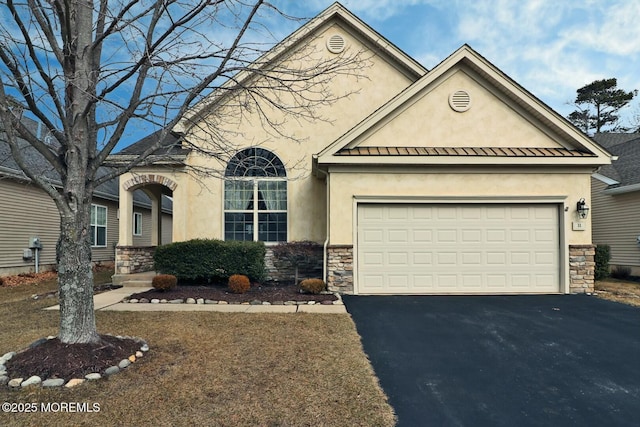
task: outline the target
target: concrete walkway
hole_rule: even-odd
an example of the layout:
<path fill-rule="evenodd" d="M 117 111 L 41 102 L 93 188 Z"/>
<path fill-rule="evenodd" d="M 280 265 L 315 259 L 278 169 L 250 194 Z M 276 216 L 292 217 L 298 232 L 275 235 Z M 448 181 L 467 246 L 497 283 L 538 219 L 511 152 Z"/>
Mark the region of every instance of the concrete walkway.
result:
<path fill-rule="evenodd" d="M 126 297 L 132 294 L 144 292 L 150 289 L 150 287 L 125 287 L 101 293 L 94 296 L 94 306 L 95 310 L 107 311 L 173 311 L 177 312 L 190 311 L 202 311 L 255 313 L 324 313 L 345 314 L 346 310 L 344 305 L 325 305 L 321 304 L 309 305 L 253 305 L 231 304 L 179 304 L 163 303 L 159 304 L 145 303 L 122 303 L 121 301 Z M 59 310 L 59 305 L 49 307 L 44 310 Z"/>

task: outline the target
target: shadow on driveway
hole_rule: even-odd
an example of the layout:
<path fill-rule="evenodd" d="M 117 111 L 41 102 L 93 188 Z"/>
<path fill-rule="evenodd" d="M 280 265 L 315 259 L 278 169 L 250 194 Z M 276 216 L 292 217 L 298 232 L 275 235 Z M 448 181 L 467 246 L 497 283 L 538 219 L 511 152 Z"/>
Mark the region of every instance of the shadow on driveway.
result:
<path fill-rule="evenodd" d="M 344 296 L 343 300 L 361 335 L 364 348 L 398 417 L 399 426 L 518 426 L 531 425 L 554 426 L 621 426 L 638 425 L 640 418 L 640 309 L 583 295 L 546 296 Z"/>

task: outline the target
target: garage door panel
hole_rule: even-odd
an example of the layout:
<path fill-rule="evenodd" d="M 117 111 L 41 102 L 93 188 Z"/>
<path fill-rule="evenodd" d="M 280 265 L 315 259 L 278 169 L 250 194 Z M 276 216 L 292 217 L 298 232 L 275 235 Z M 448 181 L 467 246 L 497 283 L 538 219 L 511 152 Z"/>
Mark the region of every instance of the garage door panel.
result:
<path fill-rule="evenodd" d="M 559 291 L 559 237 L 558 208 L 554 205 L 403 205 L 360 205 L 358 209 L 357 253 L 358 259 L 358 293 L 546 293 Z"/>

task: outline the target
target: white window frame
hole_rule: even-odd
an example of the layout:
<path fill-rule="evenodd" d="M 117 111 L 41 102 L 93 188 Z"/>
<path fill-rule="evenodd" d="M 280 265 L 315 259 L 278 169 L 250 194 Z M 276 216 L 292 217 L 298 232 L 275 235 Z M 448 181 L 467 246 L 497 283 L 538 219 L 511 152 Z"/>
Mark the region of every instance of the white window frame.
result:
<path fill-rule="evenodd" d="M 253 241 L 259 241 L 259 214 L 280 213 L 286 214 L 286 222 L 285 239 L 281 241 L 264 241 L 265 244 L 269 245 L 288 241 L 288 224 L 289 220 L 288 207 L 289 198 L 288 197 L 289 190 L 286 178 L 276 177 L 278 178 L 262 177 L 249 177 L 245 178 L 232 178 L 235 180 L 247 181 L 252 183 L 253 191 L 253 210 L 240 210 L 224 209 L 222 214 L 231 213 L 248 213 L 252 214 L 252 221 L 253 227 L 252 231 L 253 237 Z M 283 210 L 260 210 L 258 202 L 259 198 L 258 194 L 259 190 L 259 182 L 268 182 L 266 181 L 277 182 L 285 182 L 285 190 L 287 197 L 287 208 Z M 226 221 L 223 214 L 223 235 L 226 236 Z M 226 200 L 226 191 L 223 191 L 223 207 Z"/>
<path fill-rule="evenodd" d="M 107 247 L 108 241 L 108 207 L 103 205 L 93 204 L 91 206 L 91 214 L 90 223 L 91 231 L 93 238 L 93 242 L 91 247 L 98 248 L 103 248 Z M 98 215 L 97 214 L 98 209 L 104 209 L 105 214 L 104 216 L 105 218 L 104 225 L 100 224 L 94 223 L 93 218 L 94 216 L 97 220 Z M 104 245 L 97 244 L 98 240 L 98 228 L 104 228 Z M 93 215 L 94 209 L 95 211 L 95 215 Z"/>
<path fill-rule="evenodd" d="M 133 217 L 133 235 L 136 236 L 142 236 L 143 234 L 142 221 L 143 216 L 142 213 L 136 212 L 134 212 Z"/>

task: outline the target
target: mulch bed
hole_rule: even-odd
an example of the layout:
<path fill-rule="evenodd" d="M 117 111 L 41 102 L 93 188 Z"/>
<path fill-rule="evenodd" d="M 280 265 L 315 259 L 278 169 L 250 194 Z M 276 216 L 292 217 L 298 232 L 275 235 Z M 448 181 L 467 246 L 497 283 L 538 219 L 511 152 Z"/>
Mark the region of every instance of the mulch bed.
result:
<path fill-rule="evenodd" d="M 18 353 L 10 360 L 5 365 L 10 378 L 22 378 L 26 379 L 31 376 L 36 375 L 43 379 L 58 378 L 68 380 L 74 378 L 81 378 L 90 373 L 101 373 L 110 366 L 117 366 L 120 361 L 134 355 L 140 350 L 141 342 L 130 338 L 119 338 L 109 335 L 101 335 L 101 342 L 93 344 L 78 344 L 70 345 L 62 343 L 58 338 L 39 340 L 30 347 L 23 351 Z"/>
<path fill-rule="evenodd" d="M 214 284 L 216 285 L 183 286 L 181 285 L 171 290 L 165 291 L 159 291 L 154 289 L 144 292 L 131 295 L 130 299 L 138 299 L 145 298 L 149 300 L 154 299 L 164 299 L 168 300 L 193 298 L 196 299 L 201 298 L 216 301 L 226 301 L 230 303 L 240 303 L 257 301 L 270 303 L 292 301 L 302 301 L 331 302 L 338 299 L 334 294 L 306 294 L 300 293 L 297 286 L 292 284 L 287 285 L 279 284 L 253 284 L 249 290 L 243 294 L 233 294 L 226 285 Z"/>

